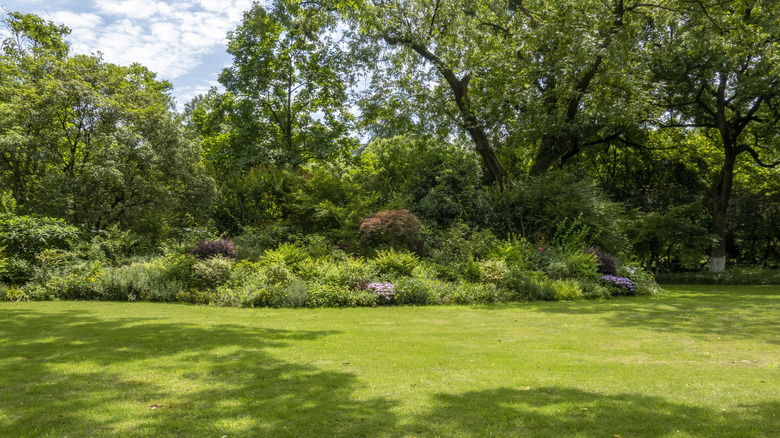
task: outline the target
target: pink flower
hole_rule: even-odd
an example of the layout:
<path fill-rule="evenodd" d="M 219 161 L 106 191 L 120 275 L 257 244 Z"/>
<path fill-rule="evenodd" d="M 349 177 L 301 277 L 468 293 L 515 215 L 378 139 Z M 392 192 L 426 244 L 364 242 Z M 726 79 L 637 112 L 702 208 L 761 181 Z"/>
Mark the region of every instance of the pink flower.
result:
<path fill-rule="evenodd" d="M 542 252 L 540 251 L 543 251 L 543 248 L 541 247 L 539 247 L 538 250 L 538 251 Z"/>

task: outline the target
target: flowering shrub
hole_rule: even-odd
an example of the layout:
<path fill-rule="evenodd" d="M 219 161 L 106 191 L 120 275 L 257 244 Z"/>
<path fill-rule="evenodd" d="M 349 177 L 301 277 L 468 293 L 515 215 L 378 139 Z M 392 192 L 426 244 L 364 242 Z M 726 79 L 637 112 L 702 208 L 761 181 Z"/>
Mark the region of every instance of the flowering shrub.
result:
<path fill-rule="evenodd" d="M 619 275 L 629 278 L 636 286 L 634 295 L 649 295 L 660 292 L 661 289 L 652 274 L 639 267 L 619 267 Z"/>
<path fill-rule="evenodd" d="M 382 303 L 389 303 L 394 301 L 396 297 L 396 292 L 395 288 L 392 283 L 371 283 L 367 285 L 367 290 L 372 291 L 378 295 L 380 299 L 378 300 Z"/>
<path fill-rule="evenodd" d="M 600 277 L 600 281 L 601 280 L 614 288 L 615 292 L 615 295 L 636 295 L 636 283 L 629 278 L 612 275 L 604 275 Z"/>

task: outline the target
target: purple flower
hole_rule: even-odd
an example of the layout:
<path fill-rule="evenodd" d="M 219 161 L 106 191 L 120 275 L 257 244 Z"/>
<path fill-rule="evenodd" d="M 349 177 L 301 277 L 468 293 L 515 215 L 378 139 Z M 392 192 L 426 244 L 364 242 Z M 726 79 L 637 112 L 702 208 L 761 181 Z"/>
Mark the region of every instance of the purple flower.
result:
<path fill-rule="evenodd" d="M 603 281 L 610 283 L 615 286 L 621 288 L 626 289 L 633 293 L 636 289 L 636 284 L 630 279 L 625 277 L 621 277 L 612 275 L 604 275 L 599 278 Z"/>
<path fill-rule="evenodd" d="M 396 291 L 392 283 L 370 283 L 367 287 L 368 290 L 372 290 L 379 295 L 385 298 L 385 300 L 390 301 L 395 298 Z"/>

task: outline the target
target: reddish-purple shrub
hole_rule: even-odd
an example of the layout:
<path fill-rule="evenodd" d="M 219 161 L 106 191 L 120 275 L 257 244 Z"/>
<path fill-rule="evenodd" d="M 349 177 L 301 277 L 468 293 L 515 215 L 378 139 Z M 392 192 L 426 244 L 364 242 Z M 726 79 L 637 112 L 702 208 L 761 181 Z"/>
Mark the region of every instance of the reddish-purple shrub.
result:
<path fill-rule="evenodd" d="M 597 264 L 597 268 L 599 273 L 613 276 L 617 275 L 618 268 L 619 264 L 616 258 L 607 252 L 597 247 L 591 247 L 585 252 L 595 255 Z"/>
<path fill-rule="evenodd" d="M 200 259 L 208 259 L 218 255 L 228 258 L 236 258 L 236 252 L 235 247 L 230 239 L 220 239 L 216 240 L 199 242 L 191 252 L 192 255 Z"/>
<path fill-rule="evenodd" d="M 374 247 L 388 244 L 391 248 L 404 247 L 412 251 L 419 251 L 421 248 L 420 236 L 421 224 L 415 215 L 404 209 L 383 211 L 367 217 L 360 223 L 358 235 L 361 245 L 365 247 Z"/>

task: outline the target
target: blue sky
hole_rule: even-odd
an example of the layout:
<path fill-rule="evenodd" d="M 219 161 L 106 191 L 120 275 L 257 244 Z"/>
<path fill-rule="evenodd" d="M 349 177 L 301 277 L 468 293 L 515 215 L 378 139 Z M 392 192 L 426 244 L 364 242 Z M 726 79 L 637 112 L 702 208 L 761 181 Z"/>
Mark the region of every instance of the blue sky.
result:
<path fill-rule="evenodd" d="M 216 84 L 217 75 L 231 62 L 231 57 L 225 53 L 227 32 L 240 24 L 243 12 L 251 7 L 253 0 L 4 0 L 0 0 L 0 6 L 9 11 L 33 13 L 59 24 L 64 24 L 72 30 L 69 40 L 73 51 L 79 53 L 102 52 L 105 61 L 126 66 L 136 61 L 157 73 L 159 78 L 170 81 L 174 86 L 172 93 L 180 110 L 193 97 L 206 91 Z"/>

